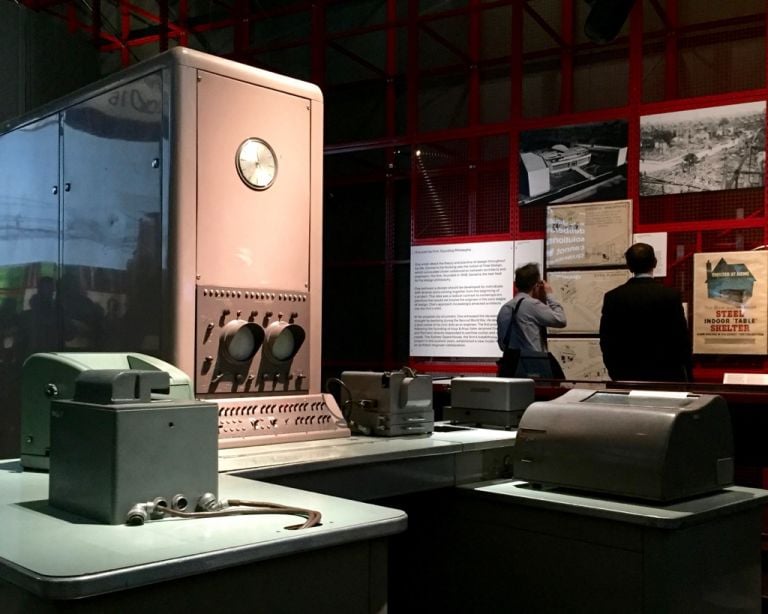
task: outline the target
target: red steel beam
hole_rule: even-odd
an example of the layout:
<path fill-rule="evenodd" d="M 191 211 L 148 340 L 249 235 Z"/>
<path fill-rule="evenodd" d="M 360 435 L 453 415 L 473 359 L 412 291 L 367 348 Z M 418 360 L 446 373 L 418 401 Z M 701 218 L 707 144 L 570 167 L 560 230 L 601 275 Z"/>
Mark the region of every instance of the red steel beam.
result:
<path fill-rule="evenodd" d="M 677 98 L 679 90 L 678 59 L 679 54 L 678 35 L 679 18 L 678 11 L 678 0 L 667 0 L 667 8 L 665 22 L 666 31 L 665 46 L 665 98 L 670 99 Z"/>
<path fill-rule="evenodd" d="M 396 80 L 398 68 L 397 29 L 394 24 L 397 22 L 397 0 L 387 0 L 387 21 L 388 27 L 386 33 L 386 90 L 387 136 L 392 137 L 396 135 L 397 131 L 396 125 L 397 109 L 397 97 Z"/>
<path fill-rule="evenodd" d="M 386 166 L 384 188 L 384 234 L 385 258 L 384 311 L 386 330 L 394 331 L 396 310 L 395 303 L 394 277 L 396 210 L 396 185 L 394 169 L 396 161 L 394 147 L 385 148 Z M 396 126 L 397 104 L 395 77 L 397 73 L 397 31 L 393 25 L 386 30 L 386 57 L 385 62 L 386 84 L 386 123 L 388 136 L 393 136 L 397 133 Z M 392 367 L 395 359 L 394 335 L 385 335 L 384 348 L 384 363 Z M 395 23 L 397 16 L 397 0 L 386 0 L 386 20 L 388 25 Z"/>
<path fill-rule="evenodd" d="M 510 182 L 509 197 L 509 226 L 510 238 L 519 233 L 519 208 L 517 204 L 519 181 L 519 165 L 518 161 L 519 143 L 519 129 L 523 114 L 523 6 L 518 3 L 512 6 L 510 21 L 510 102 L 510 131 L 509 154 L 508 158 Z"/>
<path fill-rule="evenodd" d="M 633 110 L 632 116 L 638 117 L 640 113 L 640 107 L 642 103 L 643 65 L 643 2 L 636 2 L 630 13 L 629 77 L 628 90 L 627 94 L 629 107 Z M 629 121 L 628 126 L 628 159 L 639 160 L 640 148 L 640 134 L 639 121 Z M 639 164 L 629 164 L 627 172 L 627 195 L 639 195 Z M 635 205 L 632 209 L 633 221 L 633 228 L 638 228 L 640 220 L 640 207 Z"/>
<path fill-rule="evenodd" d="M 543 27 L 558 45 L 555 49 L 525 55 L 525 62 L 544 57 L 556 57 L 561 55 L 562 39 L 525 0 L 498 0 L 460 8 L 420 15 L 417 10 L 404 19 L 345 31 L 328 35 L 327 39 L 337 39 L 393 27 L 404 27 L 415 20 L 419 25 L 450 17 L 471 14 L 502 6 L 520 7 Z M 765 12 L 711 22 L 704 22 L 676 28 L 678 48 L 702 43 L 701 39 L 694 40 L 682 38 L 698 32 L 708 33 L 715 29 L 729 28 L 733 30 L 728 36 L 738 38 L 762 36 L 764 31 Z M 194 24 L 188 27 L 168 22 L 168 37 L 178 39 L 182 45 L 186 42 L 190 33 L 201 33 L 236 26 L 234 18 Z M 126 46 L 133 47 L 160 41 L 161 34 L 153 33 L 141 37 L 135 31 L 121 34 L 119 43 L 107 43 L 100 48 L 106 52 L 118 50 L 124 55 Z M 265 11 L 254 12 L 246 11 L 244 18 L 248 21 L 309 10 L 315 3 L 304 1 Z M 25 5 L 36 10 L 45 10 L 65 20 L 70 19 L 67 14 L 56 14 L 55 9 L 64 5 L 75 6 L 74 0 L 22 0 Z M 307 38 L 261 47 L 246 47 L 243 51 L 246 57 L 278 47 L 285 48 L 310 45 L 312 40 Z M 127 9 L 138 17 L 158 23 L 162 21 L 161 17 L 123 0 L 111 0 L 118 3 L 123 11 Z M 670 30 L 666 26 L 663 30 L 644 34 L 646 45 L 650 41 L 668 38 Z M 666 62 L 666 68 L 669 72 L 665 82 L 670 89 L 677 79 L 674 75 L 674 62 Z M 599 47 L 594 43 L 583 43 L 572 48 L 577 58 L 580 53 Z M 94 19 L 86 25 L 79 21 L 69 21 L 77 24 L 77 29 L 89 31 L 93 39 Z M 115 36 L 103 30 L 97 37 L 106 41 L 115 41 Z M 617 39 L 613 45 L 604 48 L 620 48 L 627 45 L 627 40 Z M 747 25 L 760 23 L 760 34 L 743 28 Z M 186 14 L 188 0 L 180 0 L 180 15 L 182 3 Z M 326 0 L 327 5 L 339 4 L 343 0 Z M 157 0 L 161 4 L 167 4 L 169 0 Z M 658 13 L 661 6 L 653 6 Z M 668 43 L 666 47 L 671 48 L 673 43 Z M 228 8 L 232 5 L 220 3 Z"/>
<path fill-rule="evenodd" d="M 188 20 L 189 16 L 189 0 L 179 0 L 177 20 L 178 32 L 178 43 L 182 46 L 188 46 L 189 40 Z"/>
<path fill-rule="evenodd" d="M 480 123 L 480 84 L 481 44 L 481 14 L 474 9 L 470 14 L 468 40 L 468 46 L 469 52 L 468 56 L 470 72 L 469 77 L 468 110 L 468 115 L 469 125 L 473 126 Z M 479 0 L 470 0 L 470 9 L 480 4 Z"/>
<path fill-rule="evenodd" d="M 408 35 L 408 61 L 406 69 L 407 87 L 407 122 L 406 131 L 408 135 L 412 135 L 418 132 L 418 124 L 419 120 L 418 107 L 419 63 L 419 41 L 418 14 L 418 6 L 416 2 L 408 2 L 408 24 L 407 29 Z"/>
<path fill-rule="evenodd" d="M 763 180 L 763 201 L 764 205 L 763 212 L 764 216 L 768 216 L 768 181 Z M 764 57 L 765 83 L 768 83 L 768 43 L 764 47 Z M 768 245 L 768 224 L 764 229 L 763 243 Z M 764 26 L 765 29 L 764 34 L 764 40 L 768 41 L 768 19 L 766 19 Z M 768 14 L 768 0 L 765 0 L 765 6 L 766 14 Z"/>
<path fill-rule="evenodd" d="M 468 112 L 468 126 L 474 127 L 480 124 L 480 72 L 479 67 L 481 56 L 481 14 L 476 10 L 471 10 L 469 14 L 469 38 L 468 42 L 469 56 Z M 480 137 L 475 135 L 468 140 L 469 168 L 465 170 L 467 174 L 467 194 L 468 198 L 467 209 L 467 233 L 471 235 L 476 234 L 477 220 L 477 197 L 479 182 L 477 163 L 480 156 Z M 480 5 L 480 0 L 470 0 L 470 9 L 475 9 Z"/>
<path fill-rule="evenodd" d="M 420 33 L 418 25 L 419 8 L 417 2 L 408 2 L 407 48 L 408 60 L 406 70 L 406 134 L 409 144 L 419 132 L 418 92 L 419 82 L 419 37 Z M 415 237 L 416 218 L 419 207 L 419 177 L 416 152 L 414 149 L 411 156 L 410 207 L 410 240 L 412 244 Z"/>
<path fill-rule="evenodd" d="M 573 0 L 562 0 L 561 5 L 561 51 L 560 55 L 561 81 L 560 114 L 568 114 L 573 111 L 574 91 L 574 58 L 572 50 L 574 41 L 574 13 Z"/>

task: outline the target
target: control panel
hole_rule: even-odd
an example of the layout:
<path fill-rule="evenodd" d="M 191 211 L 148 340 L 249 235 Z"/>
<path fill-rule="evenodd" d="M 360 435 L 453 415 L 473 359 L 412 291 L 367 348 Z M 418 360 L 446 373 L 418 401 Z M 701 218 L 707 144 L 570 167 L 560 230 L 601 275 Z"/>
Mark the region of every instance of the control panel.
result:
<path fill-rule="evenodd" d="M 262 397 L 246 397 L 234 399 L 218 400 L 213 399 L 218 405 L 219 429 L 219 448 L 241 447 L 260 444 L 320 439 L 350 436 L 350 431 L 340 409 L 331 394 L 311 394 L 302 396 Z"/>
<path fill-rule="evenodd" d="M 235 393 L 254 393 L 270 395 L 307 393 L 309 389 L 309 330 L 310 314 L 309 295 L 305 293 L 273 289 L 255 289 L 216 287 L 197 287 L 196 372 L 196 394 Z"/>

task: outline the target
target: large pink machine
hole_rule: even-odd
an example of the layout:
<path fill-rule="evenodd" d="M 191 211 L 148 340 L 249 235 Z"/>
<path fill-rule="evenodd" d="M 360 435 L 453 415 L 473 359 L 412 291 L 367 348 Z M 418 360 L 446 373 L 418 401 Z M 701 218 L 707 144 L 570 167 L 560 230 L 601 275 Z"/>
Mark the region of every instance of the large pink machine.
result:
<path fill-rule="evenodd" d="M 0 142 L 0 319 L 4 341 L 0 372 L 8 391 L 5 406 L 14 404 L 21 363 L 34 352 L 139 352 L 163 358 L 191 376 L 195 395 L 220 403 L 220 445 L 242 445 L 278 435 L 288 439 L 349 434 L 331 398 L 321 394 L 320 369 L 322 225 L 322 94 L 314 85 L 184 48 L 175 48 L 4 126 Z M 21 435 L 22 447 L 41 445 Z"/>

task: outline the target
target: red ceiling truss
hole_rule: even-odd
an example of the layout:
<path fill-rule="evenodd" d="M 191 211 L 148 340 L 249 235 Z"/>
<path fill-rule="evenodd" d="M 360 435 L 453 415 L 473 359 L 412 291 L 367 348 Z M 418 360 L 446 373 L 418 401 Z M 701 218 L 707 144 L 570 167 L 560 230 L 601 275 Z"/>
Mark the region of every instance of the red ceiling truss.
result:
<path fill-rule="evenodd" d="M 408 358 L 392 344 L 402 333 L 395 322 L 404 300 L 394 290 L 395 273 L 407 264 L 396 227 L 398 195 L 404 191 L 410 195 L 411 243 L 542 238 L 543 215 L 517 207 L 519 134 L 524 130 L 621 118 L 629 120 L 630 156 L 639 155 L 639 117 L 644 114 L 765 99 L 768 49 L 766 41 L 768 1 L 709 2 L 706 16 L 691 0 L 637 0 L 626 26 L 616 40 L 602 45 L 587 40 L 580 31 L 587 4 L 582 0 L 403 1 L 287 0 L 21 0 L 29 9 L 45 12 L 65 21 L 70 32 L 87 35 L 102 52 L 119 55 L 122 66 L 176 45 L 190 46 L 283 73 L 285 67 L 270 64 L 273 53 L 302 50 L 308 66 L 303 75 L 321 86 L 330 100 L 363 95 L 379 96 L 370 113 L 382 112 L 378 130 L 337 137 L 327 131 L 326 153 L 346 162 L 336 167 L 355 169 L 347 175 L 326 173 L 327 184 L 360 186 L 360 192 L 381 190 L 384 208 L 383 252 L 363 263 L 355 256 L 334 255 L 324 266 L 332 276 L 335 267 L 380 267 L 385 284 L 383 342 L 371 345 L 379 354 L 357 365 L 362 368 L 395 368 Z M 690 259 L 693 252 L 719 250 L 733 235 L 740 235 L 746 249 L 768 243 L 768 191 L 733 190 L 689 199 L 670 194 L 666 199 L 639 197 L 639 170 L 628 173 L 628 194 L 635 202 L 635 231 L 669 233 L 669 282 L 690 295 Z M 627 84 L 600 83 L 601 88 L 623 89 L 613 105 L 586 107 L 582 96 L 590 72 L 613 62 L 623 67 Z M 430 125 L 430 107 L 442 80 L 462 86 L 461 119 L 445 126 Z M 430 180 L 444 191 L 438 204 L 424 186 L 424 160 L 399 168 L 402 154 L 426 145 L 449 163 L 428 168 Z M 488 96 L 485 79 L 488 73 L 506 79 L 505 116 L 488 121 L 483 115 Z M 529 109 L 531 73 L 558 83 L 547 110 Z M 265 25 L 294 17 L 300 28 L 267 38 L 260 37 Z M 348 8 L 362 7 L 376 12 L 375 18 L 333 21 Z M 508 35 L 501 53 L 486 53 L 495 27 Z M 484 160 L 486 148 L 502 140 L 508 155 Z M 328 127 L 346 123 L 346 116 L 328 104 Z M 705 361 L 698 365 L 700 375 L 716 377 L 722 367 Z M 691 65 L 711 66 L 711 74 L 693 83 Z M 345 69 L 355 73 L 355 79 L 339 78 Z M 759 360 L 738 367 L 768 367 Z M 502 220 L 495 228 L 487 209 Z M 323 361 L 334 364 L 332 347 Z M 754 7 L 754 11 L 731 9 L 736 5 Z M 373 36 L 380 48 L 366 44 Z M 441 61 L 429 61 L 435 52 Z M 501 15 L 505 23 L 493 23 Z"/>
<path fill-rule="evenodd" d="M 269 44 L 260 44 L 251 40 L 249 28 L 251 24 L 289 15 L 311 14 L 314 21 L 324 20 L 324 14 L 329 7 L 343 4 L 344 0 L 308 0 L 282 3 L 278 8 L 252 10 L 250 0 L 213 0 L 207 4 L 207 12 L 190 12 L 190 0 L 154 0 L 147 2 L 132 2 L 128 0 L 19 0 L 32 10 L 45 12 L 65 21 L 70 31 L 88 33 L 96 45 L 104 52 L 114 52 L 154 44 L 160 52 L 167 49 L 170 41 L 186 46 L 192 36 L 223 30 L 231 30 L 232 54 L 242 59 L 254 58 L 263 52 L 280 48 L 313 45 L 320 42 L 316 36 L 300 37 Z M 397 6 L 388 10 L 386 21 L 327 34 L 324 27 L 315 30 L 324 33 L 320 40 L 331 43 L 370 32 L 398 30 L 414 22 L 420 30 L 452 51 L 460 62 L 470 65 L 473 58 L 433 28 L 432 23 L 462 15 L 474 16 L 476 26 L 479 13 L 503 6 L 520 5 L 523 11 L 552 41 L 550 48 L 525 54 L 524 60 L 558 57 L 600 48 L 597 44 L 589 42 L 575 43 L 573 35 L 574 4 L 581 0 L 562 0 L 560 20 L 555 24 L 539 13 L 535 0 L 497 0 L 486 2 L 467 0 L 466 7 L 420 14 L 417 2 L 409 2 L 414 10 L 407 16 L 397 16 Z M 765 22 L 764 13 L 715 20 L 680 26 L 677 17 L 677 0 L 646 0 L 664 25 L 657 31 L 644 33 L 644 44 L 657 43 L 666 46 L 672 54 L 680 43 L 696 46 L 701 41 L 691 37 L 698 34 L 706 38 L 714 32 L 733 38 L 760 36 Z M 628 41 L 619 38 L 609 48 L 621 48 Z M 675 62 L 669 62 L 670 82 L 674 77 Z M 123 64 L 131 63 L 130 55 L 125 55 Z"/>

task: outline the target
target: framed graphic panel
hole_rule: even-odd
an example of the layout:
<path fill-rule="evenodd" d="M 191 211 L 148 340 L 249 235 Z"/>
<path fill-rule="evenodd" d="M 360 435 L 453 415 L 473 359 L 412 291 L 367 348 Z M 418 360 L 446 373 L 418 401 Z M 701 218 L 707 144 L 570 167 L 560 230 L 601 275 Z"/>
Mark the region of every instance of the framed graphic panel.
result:
<path fill-rule="evenodd" d="M 593 270 L 549 271 L 547 280 L 552 287 L 555 295 L 562 304 L 566 315 L 567 323 L 566 328 L 550 329 L 550 334 L 570 333 L 583 334 L 598 334 L 604 294 L 608 291 L 622 284 L 629 278 L 630 274 L 625 268 L 615 270 Z"/>
<path fill-rule="evenodd" d="M 654 233 L 634 233 L 632 244 L 639 243 L 645 243 L 652 246 L 657 260 L 657 265 L 653 271 L 653 278 L 667 277 L 667 251 L 668 233 L 664 232 L 656 232 Z"/>
<path fill-rule="evenodd" d="M 510 241 L 412 246 L 411 254 L 410 337 L 410 355 L 424 357 L 495 357 L 501 354 L 497 343 L 496 316 L 500 308 L 512 295 L 514 272 L 514 243 Z"/>
<path fill-rule="evenodd" d="M 562 202 L 575 202 L 587 200 L 610 200 L 627 197 L 627 155 L 628 133 L 626 120 L 614 120 L 605 122 L 563 126 L 520 132 L 520 175 L 518 201 L 521 206 Z"/>
<path fill-rule="evenodd" d="M 616 201 L 547 206 L 545 250 L 547 270 L 562 268 L 568 269 L 584 267 L 607 266 L 625 266 L 624 254 L 632 240 L 632 204 L 630 200 Z"/>
<path fill-rule="evenodd" d="M 760 187 L 764 185 L 766 101 L 754 102 L 643 116 L 640 119 L 641 136 L 640 153 L 640 195 L 644 196 Z"/>
<path fill-rule="evenodd" d="M 603 381 L 610 379 L 603 362 L 598 338 L 563 338 L 549 338 L 548 343 L 549 351 L 555 356 L 562 368 L 566 378 L 570 380 L 580 380 Z"/>
<path fill-rule="evenodd" d="M 768 313 L 768 251 L 749 251 L 742 252 L 700 253 L 694 256 L 693 352 L 700 354 L 768 354 L 767 327 Z"/>

